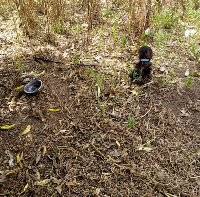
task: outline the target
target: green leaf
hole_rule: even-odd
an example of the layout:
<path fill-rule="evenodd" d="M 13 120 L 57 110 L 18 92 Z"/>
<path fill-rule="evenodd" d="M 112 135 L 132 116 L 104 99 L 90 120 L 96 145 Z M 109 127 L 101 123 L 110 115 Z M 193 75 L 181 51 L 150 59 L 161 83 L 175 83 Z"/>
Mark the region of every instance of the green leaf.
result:
<path fill-rule="evenodd" d="M 143 39 L 147 36 L 146 35 L 145 33 L 141 35 L 141 39 Z"/>
<path fill-rule="evenodd" d="M 77 64 L 79 60 L 77 56 L 74 56 L 73 59 L 72 63 L 75 64 Z"/>

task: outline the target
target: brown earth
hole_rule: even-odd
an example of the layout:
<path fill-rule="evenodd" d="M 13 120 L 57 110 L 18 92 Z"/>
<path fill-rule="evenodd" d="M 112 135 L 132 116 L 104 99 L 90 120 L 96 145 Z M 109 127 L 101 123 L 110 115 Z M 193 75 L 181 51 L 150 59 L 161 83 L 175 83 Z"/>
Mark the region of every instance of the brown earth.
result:
<path fill-rule="evenodd" d="M 141 87 L 139 95 L 135 96 L 130 89 L 126 89 L 112 92 L 109 84 L 105 84 L 104 89 L 99 98 L 95 94 L 95 82 L 87 71 L 88 67 L 56 64 L 50 63 L 44 67 L 27 56 L 22 62 L 25 67 L 27 73 L 36 69 L 39 73 L 45 70 L 45 74 L 39 77 L 43 82 L 44 86 L 42 91 L 37 96 L 27 96 L 21 91 L 13 90 L 34 77 L 27 74 L 26 80 L 20 77 L 19 69 L 10 61 L 5 59 L 1 65 L 0 91 L 1 99 L 1 108 L 0 125 L 16 125 L 8 130 L 0 130 L 1 144 L 1 151 L 0 164 L 1 168 L 0 185 L 0 192 L 2 196 L 17 196 L 28 183 L 26 191 L 22 196 L 122 196 L 167 196 L 167 193 L 179 196 L 199 196 L 199 162 L 200 95 L 199 90 L 200 82 L 199 78 L 195 78 L 193 87 L 189 88 L 180 82 L 159 84 L 156 79 L 147 87 Z M 131 130 L 126 123 L 130 117 L 135 117 L 136 124 Z M 29 133 L 25 135 L 19 135 L 28 125 L 32 125 Z M 16 159 L 18 153 L 23 154 L 21 168 Z M 50 112 L 48 108 L 61 108 L 61 112 Z M 91 69 L 99 73 L 103 69 L 99 66 Z M 10 158 L 14 159 L 13 165 L 9 165 Z M 100 110 L 99 103 L 105 106 Z M 41 182 L 46 179 L 47 183 Z M 120 82 L 116 76 L 115 80 Z"/>

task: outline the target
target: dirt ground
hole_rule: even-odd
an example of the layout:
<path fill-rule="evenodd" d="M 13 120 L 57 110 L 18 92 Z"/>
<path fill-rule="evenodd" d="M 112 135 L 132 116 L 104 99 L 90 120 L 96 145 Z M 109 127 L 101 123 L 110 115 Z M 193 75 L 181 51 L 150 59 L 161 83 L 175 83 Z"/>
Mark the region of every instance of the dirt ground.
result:
<path fill-rule="evenodd" d="M 0 196 L 25 196 L 29 197 L 46 196 L 120 196 L 173 197 L 177 196 L 184 197 L 195 197 L 200 196 L 200 154 L 199 150 L 200 136 L 200 77 L 194 77 L 193 87 L 186 87 L 185 82 L 185 71 L 190 64 L 190 73 L 196 70 L 200 72 L 200 66 L 198 62 L 188 60 L 186 56 L 181 63 L 177 53 L 177 63 L 173 61 L 167 69 L 161 72 L 154 64 L 153 79 L 150 84 L 140 87 L 132 88 L 122 76 L 127 75 L 128 71 L 125 67 L 121 67 L 112 75 L 114 83 L 110 82 L 109 74 L 103 65 L 91 66 L 80 66 L 67 64 L 51 63 L 41 64 L 33 60 L 31 54 L 16 58 L 12 58 L 12 54 L 18 50 L 15 44 L 2 36 L 0 42 L 2 48 L 0 56 L 0 126 L 15 124 L 11 129 L 0 129 Z M 32 96 L 25 95 L 23 90 L 14 90 L 34 78 L 43 80 L 43 89 L 38 95 Z M 103 82 L 103 89 L 99 91 L 97 87 L 97 78 L 91 76 L 92 71 L 101 74 Z M 44 50 L 40 55 L 48 59 L 55 59 L 53 51 L 49 54 Z M 135 118 L 135 126 L 131 129 L 128 122 L 131 116 Z M 26 129 L 27 125 L 31 126 L 30 131 L 24 135 L 20 134 Z M 176 75 L 174 76 L 169 72 L 172 67 Z M 61 111 L 53 112 L 48 109 L 61 109 Z M 16 66 L 20 59 L 20 65 Z"/>

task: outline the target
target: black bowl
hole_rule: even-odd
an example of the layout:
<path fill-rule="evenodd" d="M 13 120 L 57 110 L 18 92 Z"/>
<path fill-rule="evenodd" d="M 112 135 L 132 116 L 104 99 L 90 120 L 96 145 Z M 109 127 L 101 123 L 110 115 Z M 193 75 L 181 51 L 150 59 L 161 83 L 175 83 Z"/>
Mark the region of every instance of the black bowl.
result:
<path fill-rule="evenodd" d="M 36 94 L 41 90 L 42 86 L 42 81 L 40 80 L 34 80 L 30 82 L 24 87 L 24 92 L 29 95 L 35 95 Z"/>

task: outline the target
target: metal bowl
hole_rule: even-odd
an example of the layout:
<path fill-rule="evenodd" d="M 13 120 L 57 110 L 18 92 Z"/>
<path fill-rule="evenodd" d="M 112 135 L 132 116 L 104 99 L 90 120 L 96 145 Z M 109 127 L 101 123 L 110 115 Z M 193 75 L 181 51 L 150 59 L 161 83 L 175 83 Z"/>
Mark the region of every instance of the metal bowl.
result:
<path fill-rule="evenodd" d="M 34 80 L 30 82 L 24 87 L 24 92 L 29 95 L 35 95 L 36 94 L 41 90 L 42 86 L 42 81 L 40 80 Z"/>

